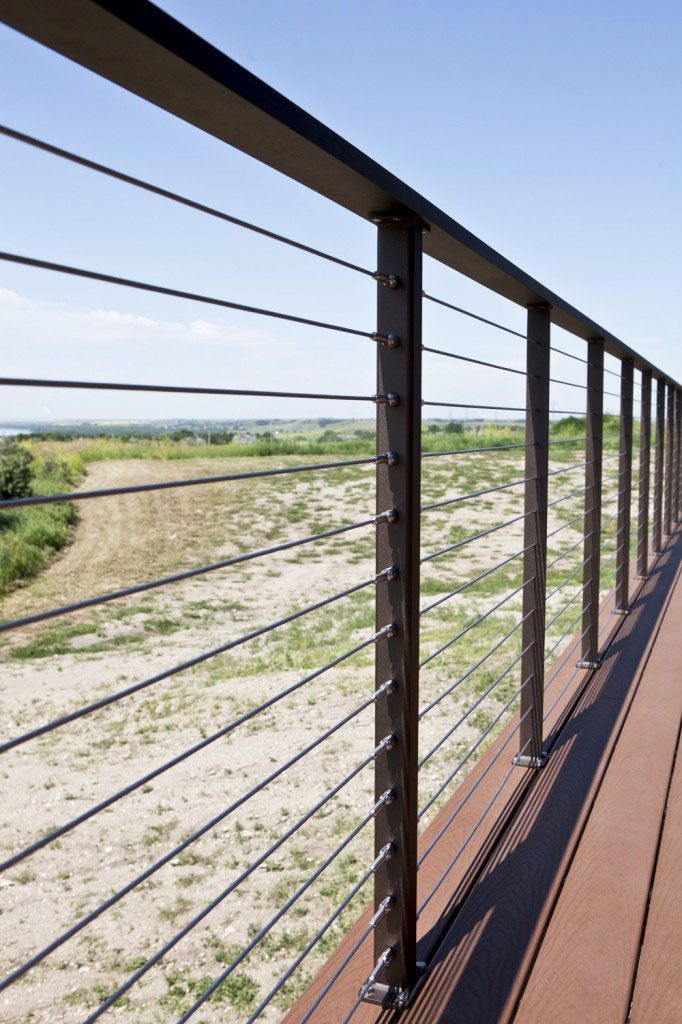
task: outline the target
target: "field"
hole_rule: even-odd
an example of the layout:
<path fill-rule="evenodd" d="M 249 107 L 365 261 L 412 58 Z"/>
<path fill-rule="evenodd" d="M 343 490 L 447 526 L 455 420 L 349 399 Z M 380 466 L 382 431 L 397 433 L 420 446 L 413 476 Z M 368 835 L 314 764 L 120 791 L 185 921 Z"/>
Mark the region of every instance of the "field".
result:
<path fill-rule="evenodd" d="M 160 681 L 13 750 L 3 758 L 2 854 L 7 857 L 206 739 L 203 749 L 137 787 L 1 876 L 0 946 L 6 975 L 214 818 L 216 823 L 55 951 L 0 997 L 1 1022 L 80 1022 L 212 900 L 216 905 L 124 994 L 111 1011 L 120 1019 L 148 1023 L 176 1020 L 373 807 L 372 765 L 361 771 L 231 892 L 231 884 L 278 838 L 372 752 L 374 744 L 372 704 L 239 807 L 239 798 L 370 698 L 374 689 L 371 644 L 249 719 L 249 711 L 372 637 L 374 584 Z M 374 573 L 374 527 L 367 526 L 1 635 L 0 672 L 4 735 L 12 736 L 130 686 L 370 578 Z M 357 467 L 75 502 L 68 541 L 25 586 L 7 588 L 1 618 L 9 619 L 364 520 L 374 514 L 373 466 Z M 230 1024 L 246 1020 L 371 862 L 371 828 L 366 827 L 345 847 L 199 1010 L 194 1020 Z M 366 450 L 362 442 L 338 442 L 331 456 L 313 444 L 304 452 L 173 449 L 172 459 L 155 448 L 72 441 L 56 443 L 63 454 L 81 459 L 80 489 L 93 489 L 338 460 Z M 424 755 L 520 654 L 520 593 L 423 668 L 421 706 L 429 704 L 473 666 L 508 632 L 509 639 L 425 716 L 421 727 Z M 569 579 L 548 605 L 550 621 L 574 594 L 576 598 L 549 629 L 547 650 L 569 629 L 580 612 L 582 479 L 584 448 L 567 444 L 553 447 L 550 499 L 577 492 L 550 510 L 549 531 L 564 527 L 550 542 L 549 560 L 574 547 L 548 574 L 549 591 Z M 522 449 L 424 459 L 422 499 L 425 504 L 524 478 Z M 421 606 L 430 605 L 523 547 L 520 521 L 424 563 Z M 425 659 L 521 584 L 520 557 L 423 615 L 421 647 Z M 522 513 L 523 486 L 424 513 L 422 553 L 428 555 Z M 419 779 L 422 804 L 517 693 L 521 679 L 516 665 L 426 763 Z M 259 1019 L 276 1022 L 372 894 L 368 884 L 278 993 Z M 432 436 L 427 443 L 433 451 L 466 445 L 451 435 Z M 605 493 L 614 494 L 617 460 L 605 464 Z M 424 817 L 426 822 L 475 760 L 474 756 Z M 246 720 L 232 731 L 224 728 L 242 715 Z"/>

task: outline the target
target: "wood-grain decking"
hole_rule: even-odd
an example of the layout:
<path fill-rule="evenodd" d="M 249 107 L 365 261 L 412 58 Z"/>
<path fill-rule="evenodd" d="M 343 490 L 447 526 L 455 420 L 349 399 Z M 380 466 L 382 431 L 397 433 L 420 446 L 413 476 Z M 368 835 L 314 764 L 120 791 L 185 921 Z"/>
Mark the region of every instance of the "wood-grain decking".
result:
<path fill-rule="evenodd" d="M 409 1008 L 399 1014 L 365 1004 L 353 1015 L 354 1024 L 630 1024 L 682 1024 L 682 943 L 682 760 L 678 756 L 682 707 L 682 533 L 676 532 L 636 593 L 629 614 L 621 620 L 606 609 L 603 628 L 613 634 L 603 662 L 579 692 L 570 687 L 548 721 L 550 757 L 540 773 L 522 772 L 503 782 L 510 763 L 505 755 L 488 767 L 505 740 L 504 732 L 422 838 L 423 850 L 469 792 L 471 798 L 454 818 L 420 872 L 420 893 L 427 893 L 455 856 L 456 864 L 419 923 L 419 953 L 429 967 Z M 372 965 L 372 943 L 368 940 L 310 1018 L 317 1024 L 340 1024 Z M 296 1024 L 319 996 L 363 926 L 365 914 L 285 1019 L 285 1024 Z M 461 849 L 474 824 L 499 784 L 503 784 L 488 824 Z M 569 682 L 575 667 L 568 664 L 562 674 Z"/>

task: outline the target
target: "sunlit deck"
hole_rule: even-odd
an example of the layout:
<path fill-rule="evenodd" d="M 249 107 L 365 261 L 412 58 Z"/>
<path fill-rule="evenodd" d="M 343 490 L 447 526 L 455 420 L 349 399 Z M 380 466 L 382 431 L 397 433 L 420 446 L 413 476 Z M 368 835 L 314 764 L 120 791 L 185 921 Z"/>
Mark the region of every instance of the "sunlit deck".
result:
<path fill-rule="evenodd" d="M 420 891 L 429 893 L 447 865 L 457 858 L 439 892 L 420 916 L 420 957 L 428 965 L 410 1007 L 400 1014 L 365 1004 L 353 1018 L 366 1024 L 504 1024 L 543 1024 L 547 1021 L 649 1024 L 670 1024 L 682 1020 L 682 988 L 675 939 L 682 911 L 679 883 L 682 853 L 682 780 L 676 759 L 682 703 L 682 535 L 678 530 L 638 591 L 629 614 L 622 618 L 605 609 L 602 629 L 611 631 L 611 640 L 600 668 L 569 687 L 551 714 L 547 761 L 541 772 L 509 772 L 509 757 L 502 756 L 492 765 L 433 857 L 427 857 L 420 872 Z M 320 1003 L 313 1018 L 320 1024 L 338 1021 L 345 998 L 350 1006 L 373 965 L 370 942 Z M 364 926 L 362 919 L 286 1020 L 294 1024 L 318 997 Z M 423 850 L 482 776 L 506 739 L 503 733 L 421 841 Z M 461 848 L 498 788 L 496 828 L 483 827 L 465 849 Z M 573 661 L 563 669 L 564 686 L 576 672 Z"/>

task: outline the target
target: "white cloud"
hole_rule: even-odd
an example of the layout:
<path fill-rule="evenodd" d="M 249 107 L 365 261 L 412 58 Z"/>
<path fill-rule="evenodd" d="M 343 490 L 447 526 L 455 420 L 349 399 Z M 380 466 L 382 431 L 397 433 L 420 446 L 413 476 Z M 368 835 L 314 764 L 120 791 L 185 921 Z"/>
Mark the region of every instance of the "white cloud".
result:
<path fill-rule="evenodd" d="M 32 299 L 7 288 L 0 287 L 0 313 L 5 331 L 15 342 L 24 345 L 36 341 L 58 344 L 95 343 L 136 343 L 188 338 L 207 343 L 229 342 L 246 349 L 273 343 L 270 333 L 254 327 L 245 327 L 202 319 L 184 320 L 170 320 L 143 315 L 130 311 L 110 309 L 92 309 L 70 304 Z"/>

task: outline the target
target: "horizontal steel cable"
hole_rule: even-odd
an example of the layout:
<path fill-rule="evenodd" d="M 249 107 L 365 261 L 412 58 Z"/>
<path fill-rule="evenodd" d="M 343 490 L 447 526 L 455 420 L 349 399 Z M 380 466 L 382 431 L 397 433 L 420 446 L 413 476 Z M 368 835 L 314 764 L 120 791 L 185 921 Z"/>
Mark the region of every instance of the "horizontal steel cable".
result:
<path fill-rule="evenodd" d="M 533 447 L 533 445 L 523 444 L 508 444 L 504 445 L 494 445 L 475 448 L 454 450 L 437 452 L 421 452 L 422 458 L 427 458 L 467 454 L 476 454 L 484 452 L 495 451 L 507 449 L 525 449 L 529 447 Z"/>
<path fill-rule="evenodd" d="M 510 482 L 481 490 L 464 495 L 454 497 L 430 504 L 422 505 L 420 511 L 423 512 L 459 503 L 463 501 L 470 500 L 476 497 L 482 496 L 525 484 L 535 479 L 531 477 Z"/>
<path fill-rule="evenodd" d="M 279 544 L 185 571 L 155 580 L 125 588 L 66 605 L 0 623 L 0 632 L 14 629 L 59 616 L 127 597 L 238 564 L 297 547 L 381 522 L 390 522 L 395 513 L 391 510 L 386 513 L 371 517 L 353 524 L 335 528 L 292 541 Z"/>
<path fill-rule="evenodd" d="M 421 916 L 424 910 L 468 846 L 495 802 L 514 772 L 516 767 L 513 763 L 481 814 L 464 842 L 439 878 L 436 884 L 418 909 L 417 918 Z M 522 749 L 521 753 L 525 752 L 531 741 L 529 740 Z"/>
<path fill-rule="evenodd" d="M 0 260 L 21 265 L 115 285 L 192 301 L 222 308 L 226 308 L 299 324 L 380 341 L 387 340 L 372 332 L 329 323 L 282 312 L 243 304 L 227 300 L 108 274 L 12 253 L 0 252 Z"/>
<path fill-rule="evenodd" d="M 425 299 L 439 305 L 450 309 L 461 314 L 490 326 L 494 327 L 504 332 L 517 337 L 524 341 L 533 339 L 528 339 L 526 335 L 520 332 L 474 313 L 461 307 L 459 307 L 423 291 L 421 296 Z"/>
<path fill-rule="evenodd" d="M 0 993 L 105 912 L 154 874 L 227 817 L 235 807 L 231 804 L 143 871 L 50 943 L 0 982 Z M 235 882 L 240 884 L 323 807 L 386 749 L 393 738 L 389 736 L 380 742 L 369 755 L 360 762 L 339 782 L 265 851 L 243 871 Z"/>
<path fill-rule="evenodd" d="M 481 657 L 458 679 L 435 697 L 419 712 L 419 722 L 446 697 L 453 693 L 483 665 L 487 662 L 488 657 L 492 657 L 520 628 L 529 616 L 535 613 L 531 610 L 526 612 L 512 628 L 506 633 Z M 497 610 L 497 606 L 493 610 Z"/>
<path fill-rule="evenodd" d="M 462 540 L 421 558 L 420 564 L 426 563 L 453 551 L 472 542 L 495 532 L 507 526 L 512 525 L 523 520 L 534 513 L 528 512 L 515 517 L 509 520 L 463 539 Z"/>
<path fill-rule="evenodd" d="M 388 964 L 395 958 L 395 950 L 391 947 L 387 947 L 379 956 L 375 965 L 366 980 L 361 986 L 355 999 L 349 1010 L 346 1014 L 341 1024 L 349 1024 L 370 990 L 372 989 Z"/>
<path fill-rule="evenodd" d="M 550 562 L 546 565 L 546 570 L 548 570 L 554 566 L 569 554 L 584 543 L 584 540 L 592 536 L 591 530 L 585 537 L 580 537 L 578 541 L 562 552 Z"/>
<path fill-rule="evenodd" d="M 544 660 L 545 664 L 549 660 L 557 649 L 563 642 L 577 624 L 587 610 L 591 606 L 591 602 L 588 602 L 582 609 L 578 616 L 574 619 L 568 628 L 545 655 Z"/>
<path fill-rule="evenodd" d="M 624 547 L 624 545 L 620 545 L 606 560 L 602 560 L 601 565 L 602 569 L 606 568 L 609 565 L 613 562 L 616 557 L 620 554 Z"/>
<path fill-rule="evenodd" d="M 362 465 L 375 465 L 381 461 L 386 461 L 387 456 L 381 456 L 289 467 L 284 467 L 206 477 L 183 479 L 135 485 L 130 485 L 86 491 L 75 491 L 53 495 L 39 495 L 0 501 L 0 510 L 39 505 L 83 500 L 136 493 L 231 482 L 252 479 L 266 478 Z"/>
<path fill-rule="evenodd" d="M 580 363 L 587 366 L 596 366 L 597 364 L 590 363 L 588 359 L 578 356 L 551 344 L 549 345 L 550 351 L 555 352 Z"/>
<path fill-rule="evenodd" d="M 211 996 L 285 914 L 367 825 L 391 798 L 389 790 L 377 801 L 372 809 L 320 864 L 300 887 L 284 903 L 270 919 L 252 938 L 234 959 L 204 991 L 181 1019 L 186 1021 Z M 153 967 L 188 934 L 222 903 L 238 887 L 233 881 L 183 926 L 180 930 L 141 965 L 87 1018 L 86 1024 L 92 1024 L 124 995 Z"/>
<path fill-rule="evenodd" d="M 622 532 L 623 528 L 622 526 L 612 537 L 608 538 L 607 543 L 602 542 L 600 546 L 601 553 L 609 552 L 612 548 L 613 543 L 617 545 L 618 534 Z M 613 550 L 621 550 L 624 545 L 619 545 Z"/>
<path fill-rule="evenodd" d="M 469 749 L 427 802 L 418 812 L 418 820 L 421 820 L 428 810 L 454 779 L 487 737 L 516 700 L 518 700 L 524 686 L 530 681 L 530 676 L 515 692 L 477 740 Z M 458 807 L 428 846 L 420 855 L 418 859 L 418 870 L 431 851 L 448 829 L 457 813 L 468 800 L 487 773 L 488 768 L 492 767 L 499 755 L 500 750 L 471 791 Z M 506 747 L 520 727 L 523 721 L 532 710 L 528 709 L 522 716 L 510 736 L 503 742 L 501 750 Z"/>
<path fill-rule="evenodd" d="M 350 949 L 317 996 L 298 1024 L 308 1024 L 317 1008 L 368 938 L 382 919 L 396 905 L 394 896 L 388 896 L 382 902 L 363 930 L 360 936 L 353 944 Z M 255 1017 L 245 1023 L 249 1024 Z"/>
<path fill-rule="evenodd" d="M 460 717 L 440 738 L 437 742 L 418 762 L 418 770 L 420 770 L 453 734 L 470 716 L 491 693 L 495 688 L 517 665 L 533 645 L 532 640 L 512 661 L 505 669 Z"/>
<path fill-rule="evenodd" d="M 225 388 L 116 382 L 86 381 L 17 377 L 0 377 L 0 386 L 90 390 L 106 390 L 149 393 L 254 397 L 292 398 L 349 401 L 363 401 L 376 402 L 379 396 L 336 394 Z"/>
<path fill-rule="evenodd" d="M 547 593 L 545 599 L 547 603 L 562 590 L 564 586 L 577 576 L 581 572 L 583 571 L 585 565 L 591 560 L 588 556 L 564 578 L 561 583 L 554 587 L 551 591 Z M 591 536 L 591 533 L 586 536 Z"/>
<path fill-rule="evenodd" d="M 525 407 L 514 407 L 495 405 L 485 405 L 473 403 L 457 403 L 451 402 L 422 400 L 422 406 L 433 406 L 453 408 L 472 409 L 496 411 L 522 412 L 526 411 Z"/>
<path fill-rule="evenodd" d="M 548 382 L 557 384 L 558 385 L 574 387 L 579 389 L 588 391 L 589 390 L 596 391 L 600 389 L 591 388 L 586 385 L 580 383 L 568 381 L 567 380 L 554 378 L 552 376 L 545 378 Z"/>
<path fill-rule="evenodd" d="M 555 666 L 555 670 L 552 676 L 547 682 L 544 688 L 546 693 L 558 677 L 559 673 L 574 654 L 576 648 L 582 641 L 590 629 L 589 625 L 577 637 L 564 656 L 561 662 Z M 579 663 L 567 682 L 563 687 L 552 704 L 543 715 L 543 724 L 557 705 L 576 676 L 581 671 L 589 671 L 588 667 Z"/>
<path fill-rule="evenodd" d="M 577 637 L 564 654 L 562 660 L 553 665 L 551 674 L 545 678 L 544 691 L 547 692 L 553 685 L 562 669 L 571 657 L 576 648 L 591 629 L 591 625 L 587 625 Z M 582 664 L 577 667 L 587 672 L 589 669 Z"/>
<path fill-rule="evenodd" d="M 558 704 L 570 686 L 574 681 L 579 672 L 584 671 L 589 671 L 585 667 L 578 664 L 569 678 L 562 688 L 550 707 L 543 715 L 543 724 Z M 573 654 L 574 650 L 581 638 L 580 636 L 572 648 L 570 653 Z"/>
<path fill-rule="evenodd" d="M 547 508 L 552 507 L 564 501 L 582 494 L 590 488 L 587 487 L 577 488 L 576 490 L 551 501 L 547 503 Z"/>
<path fill-rule="evenodd" d="M 245 1024 L 250 1024 L 259 1018 L 264 1010 L 311 951 L 319 942 L 381 865 L 388 858 L 388 847 L 384 847 L 370 867 L 355 884 L 350 891 L 339 905 L 307 943 L 305 947 L 271 989 L 249 1017 Z"/>
<path fill-rule="evenodd" d="M 526 377 L 528 375 L 526 371 L 491 362 L 485 361 L 435 348 L 426 345 L 422 345 L 422 351 L 440 355 L 446 357 L 490 368 L 501 370 Z"/>
<path fill-rule="evenodd" d="M 155 769 L 149 772 L 55 830 L 23 852 L 19 859 L 22 859 L 56 839 L 60 838 L 78 825 L 83 823 L 120 800 L 138 790 L 166 772 L 230 733 L 236 728 L 282 698 L 283 694 L 279 694 L 229 723 Z M 392 680 L 385 683 L 352 712 L 341 723 L 334 727 L 334 731 L 389 692 L 395 685 Z M 13 865 L 7 862 L 0 865 L 0 872 Z"/>
<path fill-rule="evenodd" d="M 531 544 L 493 566 L 485 570 L 481 573 L 458 587 L 454 590 L 421 609 L 419 615 L 423 615 L 466 590 L 473 585 L 518 558 L 534 545 Z"/>
<path fill-rule="evenodd" d="M 594 460 L 588 460 L 566 467 L 560 467 L 559 469 L 548 471 L 547 476 L 552 477 L 556 476 L 576 470 L 592 464 Z"/>
<path fill-rule="evenodd" d="M 567 444 L 582 443 L 586 443 L 586 437 L 581 437 L 562 439 L 549 440 L 547 445 Z"/>
<path fill-rule="evenodd" d="M 579 597 L 590 584 L 592 580 L 586 580 L 580 588 L 560 610 L 546 624 L 546 630 L 550 629 L 565 613 L 573 602 Z M 577 575 L 577 573 L 583 569 L 582 564 L 573 575 Z M 569 582 L 570 577 L 561 585 L 564 586 L 566 582 Z M 554 592 L 558 594 L 558 590 Z"/>
<path fill-rule="evenodd" d="M 0 134 L 99 173 L 213 217 L 321 258 L 346 268 L 376 279 L 377 273 L 315 248 L 236 217 L 184 196 L 112 168 L 3 125 L 0 125 Z"/>
<path fill-rule="evenodd" d="M 547 539 L 556 535 L 563 530 L 573 525 L 577 522 L 585 518 L 589 514 L 589 510 L 586 510 L 567 521 L 547 534 Z"/>
<path fill-rule="evenodd" d="M 471 620 L 453 637 L 426 657 L 420 662 L 419 667 L 423 668 L 469 633 L 473 629 L 477 626 L 524 589 L 531 582 L 530 580 L 523 583 L 485 612 Z M 431 705 L 427 709 L 420 711 L 420 718 L 430 709 Z M 493 649 L 485 656 L 489 657 Z"/>
<path fill-rule="evenodd" d="M 607 617 L 606 620 L 600 630 L 598 636 L 600 640 L 601 638 L 608 628 L 613 626 L 614 622 Z M 605 607 L 602 611 L 606 611 L 606 608 L 613 604 L 615 608 L 616 598 L 614 593 L 608 600 Z"/>
<path fill-rule="evenodd" d="M 545 343 L 526 334 L 503 325 L 436 297 L 423 291 L 422 297 L 434 303 L 450 309 L 461 314 L 507 333 L 524 341 L 530 341 L 541 345 Z M 598 367 L 587 359 L 576 355 L 554 345 L 550 344 L 549 347 L 551 351 L 565 356 L 584 365 Z M 620 378 L 621 374 L 604 367 L 604 373 L 609 373 Z"/>
<path fill-rule="evenodd" d="M 5 871 L 66 834 L 150 781 L 206 746 L 202 740 L 199 744 L 132 783 L 48 833 L 27 847 L 0 863 L 0 872 Z M 382 689 L 368 698 L 346 717 L 299 752 L 236 802 L 231 810 L 236 809 L 316 747 L 381 696 L 388 692 L 391 684 L 387 682 Z M 227 727 L 211 737 L 213 741 L 225 735 L 246 719 L 244 715 Z M 373 638 L 361 646 L 366 647 L 375 640 Z M 254 718 L 254 713 L 247 713 L 249 718 Z M 329 670 L 329 664 L 323 670 Z"/>
<path fill-rule="evenodd" d="M 119 701 L 156 683 L 202 663 L 276 629 L 359 591 L 381 580 L 391 578 L 393 567 L 383 572 L 259 628 L 200 654 L 171 668 L 100 699 L 35 728 L 12 739 L 0 742 L 0 754 L 85 716 Z M 239 725 L 292 691 L 287 687 L 285 691 L 241 716 L 234 723 Z M 373 636 L 366 644 L 374 642 Z"/>

